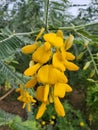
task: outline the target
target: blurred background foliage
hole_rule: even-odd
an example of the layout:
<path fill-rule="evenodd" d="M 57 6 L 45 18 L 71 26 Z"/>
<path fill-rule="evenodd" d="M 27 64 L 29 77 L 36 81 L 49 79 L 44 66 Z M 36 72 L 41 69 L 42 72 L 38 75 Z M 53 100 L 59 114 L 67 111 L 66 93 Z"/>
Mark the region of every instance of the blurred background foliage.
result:
<path fill-rule="evenodd" d="M 70 50 L 76 57 L 75 63 L 80 67 L 79 71 L 74 73 L 69 71 L 67 74 L 69 78 L 69 83 L 73 86 L 73 90 L 72 94 L 66 96 L 67 103 L 64 100 L 64 104 L 66 111 L 66 115 L 62 120 L 60 117 L 56 117 L 56 119 L 51 119 L 50 115 L 55 112 L 51 113 L 51 106 L 48 111 L 44 118 L 36 122 L 42 125 L 39 127 L 49 130 L 51 129 L 56 130 L 64 130 L 66 126 L 66 130 L 70 129 L 71 130 L 76 130 L 80 129 L 87 130 L 93 130 L 93 128 L 97 130 L 98 126 L 98 85 L 98 0 L 90 0 L 90 4 L 85 9 L 81 6 L 75 5 L 76 7 L 80 7 L 79 12 L 77 16 L 73 16 L 68 10 L 71 6 L 75 6 L 67 0 L 7 0 L 2 0 L 0 3 L 0 90 L 5 86 L 7 90 L 13 87 L 16 88 L 20 84 L 25 82 L 28 78 L 23 76 L 23 72 L 28 66 L 29 61 L 29 57 L 21 53 L 21 47 L 28 44 L 32 44 L 41 27 L 45 27 L 47 31 L 55 31 L 58 29 L 62 29 L 66 38 L 71 32 L 75 36 L 75 40 L 73 46 Z M 50 123 L 50 120 L 54 121 L 54 123 Z M 42 122 L 44 119 L 45 123 L 41 124 Z M 19 128 L 15 128 L 15 130 L 20 130 Z M 20 123 L 24 126 L 19 118 Z M 14 129 L 13 125 L 10 126 Z M 30 115 L 34 116 L 34 113 Z M 2 91 L 0 93 L 2 96 Z M 0 117 L 1 120 L 1 114 Z M 82 126 L 81 124 L 82 121 Z"/>

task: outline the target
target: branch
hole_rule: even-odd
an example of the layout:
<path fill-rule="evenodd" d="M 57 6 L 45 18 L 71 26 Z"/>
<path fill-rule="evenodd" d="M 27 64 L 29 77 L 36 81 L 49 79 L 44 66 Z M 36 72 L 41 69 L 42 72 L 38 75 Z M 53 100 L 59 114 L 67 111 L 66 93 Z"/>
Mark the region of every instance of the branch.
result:
<path fill-rule="evenodd" d="M 94 22 L 82 25 L 76 26 L 72 25 L 74 26 L 68 27 L 58 27 L 58 29 L 65 30 L 71 30 L 75 31 L 81 29 L 85 27 L 90 26 L 97 24 L 98 24 L 98 20 L 97 22 Z M 57 28 L 56 27 L 56 29 L 57 29 Z"/>
<path fill-rule="evenodd" d="M 39 29 L 38 31 L 34 31 L 22 33 L 14 33 L 8 37 L 0 41 L 0 43 L 1 43 L 8 40 L 13 37 L 16 36 L 23 36 L 28 35 L 35 34 L 39 32 Z M 3 33 L 2 34 L 3 36 Z"/>
<path fill-rule="evenodd" d="M 1 97 L 0 96 L 0 101 L 7 97 L 8 95 L 14 91 L 14 88 L 11 89 L 5 94 Z"/>

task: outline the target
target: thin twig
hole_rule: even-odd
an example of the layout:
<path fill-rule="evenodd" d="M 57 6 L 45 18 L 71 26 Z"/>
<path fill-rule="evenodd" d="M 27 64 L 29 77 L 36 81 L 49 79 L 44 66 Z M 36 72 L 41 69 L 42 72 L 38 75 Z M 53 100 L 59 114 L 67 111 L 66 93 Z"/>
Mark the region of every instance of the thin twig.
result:
<path fill-rule="evenodd" d="M 48 28 L 48 17 L 49 5 L 49 0 L 46 0 L 45 3 L 45 20 L 46 32 Z"/>
<path fill-rule="evenodd" d="M 90 50 L 89 46 L 87 46 L 87 49 L 91 58 L 92 61 L 97 75 L 98 75 L 98 70 L 95 62 L 92 54 Z"/>
<path fill-rule="evenodd" d="M 4 99 L 5 98 L 14 91 L 14 88 L 11 89 L 1 97 L 0 96 L 0 101 Z"/>
<path fill-rule="evenodd" d="M 34 31 L 22 33 L 14 33 L 8 37 L 0 41 L 0 43 L 4 42 L 10 39 L 15 36 L 22 36 L 34 34 L 39 32 L 39 29 L 38 31 Z"/>

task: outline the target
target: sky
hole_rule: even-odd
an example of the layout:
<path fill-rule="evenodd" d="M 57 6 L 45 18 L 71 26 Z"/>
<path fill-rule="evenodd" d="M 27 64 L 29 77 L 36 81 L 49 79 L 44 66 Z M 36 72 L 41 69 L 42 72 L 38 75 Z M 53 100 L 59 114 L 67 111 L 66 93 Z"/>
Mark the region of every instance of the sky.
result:
<path fill-rule="evenodd" d="M 89 4 L 91 0 L 69 0 L 69 1 L 72 5 L 75 4 L 80 4 L 78 5 L 85 4 Z M 81 6 L 83 7 L 70 7 L 68 11 L 69 12 L 73 15 L 76 16 L 78 13 L 78 9 L 81 8 L 86 8 L 86 6 Z"/>

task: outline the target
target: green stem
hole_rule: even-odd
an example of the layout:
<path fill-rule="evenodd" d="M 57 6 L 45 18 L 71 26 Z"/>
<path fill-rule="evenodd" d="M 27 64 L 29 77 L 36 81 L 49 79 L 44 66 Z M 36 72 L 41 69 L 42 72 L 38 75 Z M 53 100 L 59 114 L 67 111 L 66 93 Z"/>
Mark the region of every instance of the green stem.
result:
<path fill-rule="evenodd" d="M 19 33 L 14 33 L 8 37 L 0 41 L 0 43 L 1 43 L 10 39 L 15 36 L 22 36 L 34 34 L 38 33 L 40 31 L 34 31 L 36 32 L 32 31 L 31 32 Z"/>
<path fill-rule="evenodd" d="M 12 35 L 20 36 L 23 35 L 28 35 L 35 34 L 39 32 L 39 29 L 38 31 L 34 31 L 22 33 L 16 33 Z"/>
<path fill-rule="evenodd" d="M 73 31 L 81 29 L 88 26 L 92 26 L 93 25 L 98 24 L 98 22 L 91 22 L 93 23 L 89 23 L 84 25 L 75 26 L 69 27 L 60 27 L 57 29 L 66 30 L 75 30 Z"/>
<path fill-rule="evenodd" d="M 90 49 L 88 45 L 87 44 L 87 49 L 90 55 L 92 61 L 97 75 L 98 75 L 98 70 L 95 62 L 92 54 Z"/>
<path fill-rule="evenodd" d="M 45 19 L 45 23 L 46 31 L 48 31 L 48 16 L 49 4 L 49 0 L 45 0 L 45 11 L 44 9 L 45 13 L 45 17 L 44 15 Z"/>

